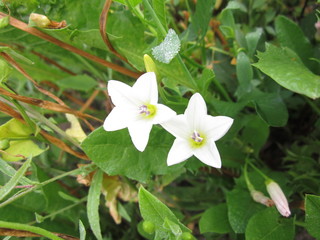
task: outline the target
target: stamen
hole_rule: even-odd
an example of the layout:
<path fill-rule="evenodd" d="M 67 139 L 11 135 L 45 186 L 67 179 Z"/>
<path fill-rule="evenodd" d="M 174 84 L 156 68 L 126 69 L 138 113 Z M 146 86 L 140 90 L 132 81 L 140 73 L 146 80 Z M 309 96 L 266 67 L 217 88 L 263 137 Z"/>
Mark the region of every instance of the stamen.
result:
<path fill-rule="evenodd" d="M 148 116 L 150 115 L 150 112 L 147 106 L 145 105 L 143 105 L 139 107 L 140 112 L 138 113 L 142 114 L 146 114 L 144 115 Z"/>
<path fill-rule="evenodd" d="M 191 137 L 196 143 L 201 143 L 203 140 L 203 138 L 199 136 L 201 135 L 196 131 L 194 131 Z"/>

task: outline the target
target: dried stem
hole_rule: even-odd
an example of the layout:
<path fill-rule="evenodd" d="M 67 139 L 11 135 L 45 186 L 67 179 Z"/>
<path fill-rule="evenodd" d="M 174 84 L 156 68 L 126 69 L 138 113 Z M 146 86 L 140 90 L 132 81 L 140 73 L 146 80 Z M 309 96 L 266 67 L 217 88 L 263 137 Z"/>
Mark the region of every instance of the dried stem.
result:
<path fill-rule="evenodd" d="M 112 0 L 106 0 L 102 11 L 100 17 L 99 21 L 100 29 L 100 33 L 103 40 L 111 52 L 116 56 L 122 60 L 128 63 L 129 63 L 127 59 L 121 55 L 115 50 L 110 41 L 106 32 L 106 28 L 108 16 L 109 10 L 112 3 Z"/>
<path fill-rule="evenodd" d="M 142 74 L 140 73 L 134 72 L 130 70 L 120 66 L 107 61 L 96 56 L 86 52 L 73 46 L 59 40 L 35 28 L 30 27 L 25 23 L 15 18 L 11 17 L 10 18 L 10 25 L 23 31 L 43 39 L 69 51 L 75 53 L 104 66 L 112 69 L 118 72 L 133 78 L 137 78 Z M 7 14 L 0 12 L 0 19 L 8 16 Z"/>

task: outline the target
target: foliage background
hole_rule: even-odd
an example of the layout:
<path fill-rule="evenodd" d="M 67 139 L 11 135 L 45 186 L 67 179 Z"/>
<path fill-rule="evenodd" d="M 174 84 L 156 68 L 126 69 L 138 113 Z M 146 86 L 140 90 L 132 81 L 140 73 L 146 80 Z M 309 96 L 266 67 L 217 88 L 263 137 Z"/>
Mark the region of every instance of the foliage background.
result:
<path fill-rule="evenodd" d="M 280 1 L 270 0 L 216 1 L 212 0 L 194 1 L 133 0 L 113 2 L 108 12 L 104 1 L 96 0 L 70 1 L 56 0 L 10 1 L 1 1 L 1 13 L 9 13 L 19 22 L 6 25 L 1 14 L 0 40 L 1 44 L 1 87 L 0 140 L 10 139 L 11 147 L 2 151 L 0 183 L 8 192 L 0 204 L 0 220 L 37 226 L 49 231 L 79 237 L 86 232 L 87 239 L 177 239 L 189 228 L 196 239 L 309 239 L 320 238 L 319 162 L 320 128 L 319 32 L 316 28 L 318 1 Z M 183 112 L 192 93 L 200 92 L 205 99 L 211 115 L 222 115 L 234 118 L 234 124 L 228 134 L 216 143 L 222 158 L 222 169 L 218 170 L 206 167 L 194 157 L 179 165 L 166 167 L 166 157 L 174 138 L 159 127 L 154 127 L 146 151 L 140 154 L 133 146 L 126 130 L 106 133 L 100 126 L 111 109 L 111 103 L 107 93 L 107 80 L 116 79 L 132 85 L 137 76 L 145 71 L 144 54 L 152 55 L 152 48 L 160 44 L 169 28 L 175 29 L 181 41 L 180 53 L 168 64 L 160 63 L 153 57 L 161 87 L 159 91 L 161 101 L 179 113 Z M 247 160 L 281 185 L 289 201 L 292 214 L 288 219 L 281 217 L 273 207 L 268 208 L 252 200 L 244 179 L 244 167 Z M 32 12 L 43 14 L 56 21 L 66 20 L 67 27 L 59 29 L 37 29 L 46 35 L 42 38 L 33 35 L 34 31 L 23 27 Z M 87 136 L 81 146 L 76 136 L 65 133 L 70 125 L 65 112 L 76 114 Z M 248 175 L 255 188 L 267 195 L 263 178 L 252 168 L 248 167 Z M 153 222 L 156 226 L 155 236 L 146 233 L 142 226 L 142 219 Z M 28 157 L 35 155 L 22 173 L 16 153 Z M 108 47 L 103 32 L 105 21 L 99 21 L 100 15 L 108 13 L 105 29 L 113 51 Z M 148 204 L 157 207 L 166 214 L 158 219 Z M 138 203 L 138 189 L 141 184 L 167 206 L 169 210 L 145 190 L 140 190 Z M 82 185 L 78 175 L 87 176 L 85 183 L 91 183 L 90 187 Z M 63 102 L 39 91 L 39 87 L 52 93 Z M 13 118 L 21 120 L 21 116 L 31 121 L 21 125 L 18 120 L 9 120 Z M 31 185 L 37 187 L 18 189 L 15 185 Z M 17 178 L 8 185 L 13 174 Z M 97 57 L 88 57 L 82 51 Z M 92 161 L 92 165 L 79 167 Z M 30 98 L 44 100 L 34 102 Z"/>

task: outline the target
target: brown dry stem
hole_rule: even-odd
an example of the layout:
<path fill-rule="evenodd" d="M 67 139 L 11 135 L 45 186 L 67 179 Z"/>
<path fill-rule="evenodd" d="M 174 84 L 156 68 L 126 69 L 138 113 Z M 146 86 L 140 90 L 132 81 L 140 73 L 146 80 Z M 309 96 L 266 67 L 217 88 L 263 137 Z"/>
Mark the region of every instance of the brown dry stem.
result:
<path fill-rule="evenodd" d="M 141 74 L 140 72 L 135 72 L 120 66 L 107 61 L 96 56 L 86 52 L 71 45 L 61 41 L 35 28 L 31 27 L 30 27 L 25 23 L 15 18 L 11 17 L 10 18 L 10 25 L 21 30 L 30 34 L 36 36 L 54 44 L 69 51 L 77 54 L 90 60 L 100 64 L 103 66 L 113 69 L 113 70 L 133 78 L 137 79 Z M 0 19 L 4 17 L 7 17 L 8 15 L 2 12 L 0 12 Z"/>

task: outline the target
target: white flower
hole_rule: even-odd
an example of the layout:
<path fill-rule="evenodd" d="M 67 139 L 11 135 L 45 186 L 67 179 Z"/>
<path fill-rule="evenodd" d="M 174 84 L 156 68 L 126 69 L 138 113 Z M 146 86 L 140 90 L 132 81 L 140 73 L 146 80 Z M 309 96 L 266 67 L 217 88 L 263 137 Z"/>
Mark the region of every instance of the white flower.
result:
<path fill-rule="evenodd" d="M 275 182 L 271 180 L 268 180 L 266 184 L 267 190 L 271 198 L 274 202 L 276 206 L 277 209 L 282 216 L 289 217 L 291 213 L 289 207 L 288 202 L 284 194 L 279 185 Z"/>
<path fill-rule="evenodd" d="M 206 164 L 216 168 L 221 168 L 221 162 L 220 155 L 214 142 L 224 136 L 231 126 L 233 122 L 232 118 L 221 116 L 214 117 L 207 114 L 207 108 L 204 100 L 200 94 L 196 93 L 191 98 L 184 114 L 175 116 L 168 121 L 161 124 L 166 130 L 176 137 L 168 155 L 167 162 L 169 166 L 183 161 L 194 155 L 201 161 Z"/>
<path fill-rule="evenodd" d="M 108 91 L 112 101 L 115 106 L 111 112 L 106 118 L 103 126 L 106 131 L 113 131 L 128 128 L 132 141 L 137 149 L 142 152 L 145 148 L 148 142 L 150 132 L 153 124 L 157 124 L 166 121 L 177 114 L 168 107 L 161 104 L 157 104 L 158 100 L 158 91 L 156 77 L 153 72 L 149 72 L 140 76 L 137 80 L 135 84 L 131 87 L 119 81 L 111 80 L 108 83 Z"/>

